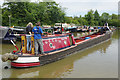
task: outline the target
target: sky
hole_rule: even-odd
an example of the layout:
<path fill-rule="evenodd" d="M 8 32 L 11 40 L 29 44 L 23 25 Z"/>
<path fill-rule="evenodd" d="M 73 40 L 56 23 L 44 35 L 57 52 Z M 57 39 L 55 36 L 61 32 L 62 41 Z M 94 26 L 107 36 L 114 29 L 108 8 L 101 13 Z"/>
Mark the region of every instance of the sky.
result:
<path fill-rule="evenodd" d="M 118 3 L 120 0 L 53 0 L 56 2 L 60 4 L 60 7 L 61 5 L 64 9 L 65 8 L 66 15 L 69 16 L 73 16 L 71 17 L 77 16 L 81 16 L 79 15 L 85 16 L 83 15 L 87 14 L 88 11 L 92 9 L 92 10 L 96 11 L 94 10 L 99 10 L 97 11 L 101 14 L 100 15 L 104 12 L 106 12 L 110 14 L 118 14 Z M 0 5 L 5 1 L 3 0 L 1 0 L 0 3 Z M 33 2 L 38 1 L 36 0 L 30 0 Z M 39 0 L 41 1 L 43 0 Z"/>
<path fill-rule="evenodd" d="M 104 12 L 106 12 L 110 14 L 118 14 L 118 3 L 120 0 L 54 0 L 57 2 L 63 7 L 67 8 L 65 12 L 67 13 L 67 16 L 81 16 L 79 15 L 85 16 L 83 15 L 87 14 L 88 11 L 92 9 L 92 10 L 96 11 L 94 10 L 99 10 L 97 11 L 101 14 L 100 15 Z"/>

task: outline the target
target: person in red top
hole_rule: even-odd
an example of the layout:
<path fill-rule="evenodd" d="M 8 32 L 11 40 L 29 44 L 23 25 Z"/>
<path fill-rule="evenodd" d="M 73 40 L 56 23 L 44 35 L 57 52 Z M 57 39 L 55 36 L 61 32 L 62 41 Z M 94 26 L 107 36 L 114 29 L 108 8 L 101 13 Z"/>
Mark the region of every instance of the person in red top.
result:
<path fill-rule="evenodd" d="M 64 28 L 62 26 L 62 31 L 64 31 Z"/>

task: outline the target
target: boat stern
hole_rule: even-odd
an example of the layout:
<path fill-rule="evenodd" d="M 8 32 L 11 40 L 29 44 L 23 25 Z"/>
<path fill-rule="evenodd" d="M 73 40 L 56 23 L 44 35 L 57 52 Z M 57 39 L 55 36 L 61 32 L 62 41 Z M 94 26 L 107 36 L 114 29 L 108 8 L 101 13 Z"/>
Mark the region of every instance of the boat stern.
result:
<path fill-rule="evenodd" d="M 29 57 L 23 56 L 25 57 L 20 57 L 16 60 L 11 61 L 11 67 L 18 68 L 24 68 L 33 67 L 40 66 L 40 62 L 39 57 L 33 57 L 27 56 Z"/>

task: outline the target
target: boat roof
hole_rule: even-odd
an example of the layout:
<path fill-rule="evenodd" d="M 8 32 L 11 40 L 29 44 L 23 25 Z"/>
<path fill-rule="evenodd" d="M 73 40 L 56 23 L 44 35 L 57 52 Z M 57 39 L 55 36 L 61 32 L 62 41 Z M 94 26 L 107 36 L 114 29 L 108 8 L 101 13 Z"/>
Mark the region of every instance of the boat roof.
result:
<path fill-rule="evenodd" d="M 63 34 L 58 34 L 50 35 L 42 36 L 43 39 L 48 38 L 61 37 L 62 37 L 72 34 L 70 33 L 67 33 Z"/>

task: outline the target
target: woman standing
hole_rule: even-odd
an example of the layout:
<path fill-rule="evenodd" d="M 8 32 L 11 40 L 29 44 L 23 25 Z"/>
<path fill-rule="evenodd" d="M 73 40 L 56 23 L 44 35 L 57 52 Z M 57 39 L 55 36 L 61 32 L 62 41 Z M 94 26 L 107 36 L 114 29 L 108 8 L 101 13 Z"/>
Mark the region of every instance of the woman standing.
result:
<path fill-rule="evenodd" d="M 33 27 L 33 25 L 30 21 L 27 25 L 26 30 L 26 32 L 27 36 L 26 34 L 27 42 L 27 52 L 30 53 L 31 51 L 31 35 Z"/>

